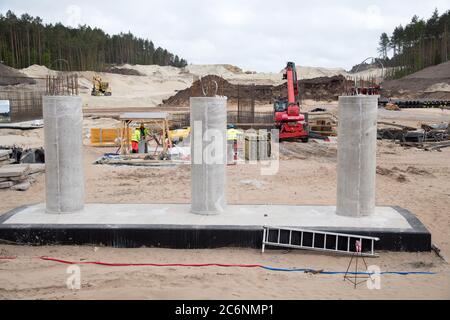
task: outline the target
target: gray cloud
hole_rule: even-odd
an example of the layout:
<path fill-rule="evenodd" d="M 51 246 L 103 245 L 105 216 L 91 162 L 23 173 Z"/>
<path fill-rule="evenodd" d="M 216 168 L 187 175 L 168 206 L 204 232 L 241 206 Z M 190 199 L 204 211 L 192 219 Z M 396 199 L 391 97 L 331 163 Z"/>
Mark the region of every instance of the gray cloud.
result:
<path fill-rule="evenodd" d="M 338 1 L 328 0 L 307 1 L 295 0 L 274 1 L 238 0 L 174 0 L 170 1 L 120 0 L 100 1 L 74 0 L 61 0 L 57 2 L 48 0 L 32 1 L 21 1 L 1 0 L 0 12 L 5 13 L 9 8 L 19 14 L 26 12 L 34 16 L 40 16 L 46 22 L 60 22 L 73 25 L 79 23 L 102 28 L 108 33 L 131 32 L 140 37 L 149 38 L 159 45 L 185 58 L 191 63 L 230 63 L 246 69 L 260 71 L 279 71 L 288 59 L 300 65 L 349 68 L 369 56 L 375 55 L 379 36 L 382 32 L 391 33 L 395 25 L 408 23 L 414 14 L 428 18 L 436 7 L 442 12 L 449 9 L 448 0 L 425 1 L 421 0 L 400 0 L 392 1 L 382 0 L 362 1 L 342 0 Z"/>

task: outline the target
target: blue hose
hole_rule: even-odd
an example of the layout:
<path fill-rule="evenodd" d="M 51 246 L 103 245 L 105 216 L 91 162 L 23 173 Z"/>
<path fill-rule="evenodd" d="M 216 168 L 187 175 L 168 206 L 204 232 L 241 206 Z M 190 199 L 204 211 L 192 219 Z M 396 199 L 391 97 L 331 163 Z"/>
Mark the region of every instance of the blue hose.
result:
<path fill-rule="evenodd" d="M 293 269 L 285 268 L 279 268 L 267 266 L 261 266 L 261 268 L 272 271 L 287 272 L 300 272 L 307 273 L 307 272 L 320 274 L 331 275 L 343 275 L 347 272 L 338 271 L 319 271 L 311 269 L 297 268 L 291 268 Z M 379 275 L 434 275 L 437 273 L 431 272 L 410 272 L 396 271 L 394 272 L 388 271 L 384 272 L 380 272 Z M 346 273 L 352 275 L 371 275 L 375 273 L 363 272 L 348 272 Z"/>

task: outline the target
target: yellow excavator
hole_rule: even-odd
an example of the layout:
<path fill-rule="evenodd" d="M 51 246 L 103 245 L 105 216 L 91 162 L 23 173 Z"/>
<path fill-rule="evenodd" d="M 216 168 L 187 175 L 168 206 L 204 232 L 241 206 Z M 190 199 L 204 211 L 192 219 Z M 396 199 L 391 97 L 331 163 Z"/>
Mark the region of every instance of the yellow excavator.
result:
<path fill-rule="evenodd" d="M 111 96 L 112 94 L 111 88 L 109 84 L 109 82 L 104 82 L 100 76 L 96 75 L 93 78 L 93 86 L 91 94 L 93 96 Z"/>

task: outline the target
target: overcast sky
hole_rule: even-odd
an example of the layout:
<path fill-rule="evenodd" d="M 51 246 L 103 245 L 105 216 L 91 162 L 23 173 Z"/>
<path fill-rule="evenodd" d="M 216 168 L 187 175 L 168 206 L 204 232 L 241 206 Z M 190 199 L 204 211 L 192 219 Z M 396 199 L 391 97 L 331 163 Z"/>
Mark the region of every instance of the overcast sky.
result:
<path fill-rule="evenodd" d="M 247 70 L 264 71 L 280 71 L 285 65 L 286 61 L 293 61 L 302 66 L 341 67 L 348 69 L 370 56 L 377 55 L 377 45 L 380 34 L 384 32 L 390 34 L 396 25 L 408 23 L 414 14 L 428 19 L 436 6 L 441 13 L 450 9 L 450 0 L 374 0 L 370 1 L 358 0 L 317 0 L 313 1 L 291 0 L 221 0 L 111 0 L 107 1 L 97 0 L 51 0 L 28 1 L 18 0 L 0 0 L 0 11 L 4 14 L 9 8 L 19 15 L 26 12 L 33 16 L 40 16 L 46 22 L 61 22 L 67 25 L 75 26 L 82 24 L 99 27 L 111 34 L 130 31 L 137 36 L 146 38 L 193 63 L 203 64 L 218 63 L 226 63 L 236 65 Z"/>

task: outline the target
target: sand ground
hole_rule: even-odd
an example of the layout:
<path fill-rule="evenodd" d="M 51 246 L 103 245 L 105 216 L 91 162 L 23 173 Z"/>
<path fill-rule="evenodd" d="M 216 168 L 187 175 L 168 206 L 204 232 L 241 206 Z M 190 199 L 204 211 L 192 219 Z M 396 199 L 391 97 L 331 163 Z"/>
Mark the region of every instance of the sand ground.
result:
<path fill-rule="evenodd" d="M 436 275 L 382 276 L 381 290 L 368 290 L 364 285 L 355 290 L 339 276 L 273 272 L 259 269 L 189 268 L 171 268 L 82 266 L 82 289 L 74 292 L 66 288 L 66 266 L 36 259 L 42 255 L 76 261 L 134 262 L 187 263 L 211 262 L 222 263 L 253 263 L 282 267 L 301 267 L 334 271 L 345 271 L 349 258 L 305 252 L 288 252 L 272 251 L 262 254 L 257 250 L 227 248 L 215 250 L 175 250 L 148 248 L 130 249 L 83 247 L 31 247 L 1 244 L 0 256 L 17 255 L 17 260 L 0 261 L 0 298 L 12 299 L 116 299 L 120 298 L 169 299 L 173 298 L 202 299 L 325 299 L 329 298 L 340 299 L 450 299 L 450 240 L 450 194 L 449 190 L 450 172 L 450 149 L 444 149 L 440 152 L 427 152 L 412 148 L 407 149 L 386 141 L 378 141 L 377 205 L 400 205 L 417 215 L 431 232 L 434 241 L 447 261 L 441 259 L 434 253 L 404 253 L 380 252 L 380 258 L 369 259 L 368 263 L 380 266 L 382 271 L 435 271 Z M 282 158 L 277 176 L 261 176 L 259 165 L 229 166 L 227 170 L 228 179 L 227 194 L 229 203 L 258 203 L 315 204 L 334 205 L 336 200 L 336 145 L 288 143 L 283 146 L 295 152 Z M 122 203 L 188 203 L 190 199 L 190 166 L 171 168 L 152 168 L 120 167 L 93 165 L 93 161 L 108 150 L 85 146 L 84 151 L 87 202 Z M 7 190 L 0 191 L 0 212 L 4 213 L 18 206 L 44 201 L 44 176 L 40 176 L 35 184 L 25 193 Z"/>
<path fill-rule="evenodd" d="M 350 258 L 299 251 L 269 251 L 262 255 L 258 250 L 228 248 L 213 250 L 175 250 L 148 248 L 126 249 L 86 246 L 70 246 L 32 247 L 0 244 L 0 256 L 17 256 L 16 260 L 0 260 L 0 298 L 7 299 L 199 299 L 394 299 L 450 299 L 450 293 L 450 209 L 450 148 L 437 152 L 427 152 L 412 148 L 406 149 L 387 141 L 378 142 L 377 205 L 400 205 L 417 215 L 432 233 L 433 241 L 440 249 L 444 260 L 433 253 L 404 253 L 380 252 L 380 258 L 369 259 L 368 263 L 380 266 L 382 271 L 435 271 L 437 275 L 425 276 L 414 275 L 406 276 L 392 275 L 382 276 L 381 290 L 368 290 L 364 285 L 355 290 L 350 284 L 344 282 L 341 275 L 329 275 L 273 272 L 260 269 L 190 268 L 110 267 L 87 265 L 82 266 L 82 289 L 75 292 L 66 288 L 67 266 L 37 259 L 42 255 L 76 261 L 187 263 L 213 262 L 218 263 L 247 263 L 283 267 L 300 267 L 333 271 L 345 271 Z M 260 167 L 249 165 L 227 167 L 228 182 L 227 193 L 229 203 L 319 204 L 332 205 L 336 203 L 336 144 L 306 143 L 287 143 L 282 146 L 288 151 L 281 159 L 277 177 L 260 176 Z M 236 83 L 276 84 L 283 82 L 279 72 L 267 74 L 247 74 L 231 66 L 199 65 L 181 69 L 153 66 L 123 66 L 137 70 L 144 76 L 130 76 L 101 73 L 104 80 L 111 82 L 113 97 L 90 97 L 92 72 L 79 73 L 84 109 L 117 112 L 124 112 L 134 107 L 152 109 L 179 90 L 189 87 L 195 75 L 216 74 Z M 86 191 L 86 202 L 123 203 L 188 203 L 190 199 L 190 166 L 172 168 L 144 168 L 101 166 L 91 164 L 104 153 L 116 150 L 86 147 L 84 148 Z M 417 127 L 421 121 L 433 122 L 450 121 L 450 110 L 404 110 L 400 112 L 380 110 L 379 119 Z M 19 206 L 44 201 L 44 176 L 40 176 L 27 192 L 0 190 L 0 215 Z M 26 148 L 43 146 L 43 129 L 25 131 L 2 129 L 0 133 L 0 145 L 18 145 Z M 300 67 L 299 78 L 307 78 L 343 74 L 344 70 Z M 85 142 L 90 127 L 115 127 L 118 121 L 103 118 L 100 114 L 84 121 Z M 52 72 L 44 67 L 32 66 L 21 71 L 32 77 L 44 77 Z M 319 107 L 325 107 L 335 114 L 337 103 L 321 103 L 305 101 L 306 111 Z M 272 106 L 267 105 L 260 110 L 272 110 Z"/>
<path fill-rule="evenodd" d="M 329 275 L 277 272 L 257 268 L 247 269 L 208 267 L 204 268 L 184 267 L 108 267 L 88 265 L 81 266 L 81 290 L 72 291 L 66 288 L 67 265 L 39 260 L 35 257 L 40 255 L 57 256 L 77 261 L 96 260 L 120 262 L 153 262 L 208 263 L 212 261 L 226 263 L 253 263 L 274 266 L 311 267 L 333 271 L 345 271 L 350 258 L 298 252 L 269 251 L 262 255 L 258 250 L 240 249 L 195 250 L 139 249 L 123 249 L 84 247 L 16 247 L 2 246 L 0 250 L 19 255 L 18 261 L 0 262 L 0 298 L 7 299 L 389 299 L 448 299 L 450 295 L 449 270 L 448 265 L 431 253 L 414 254 L 381 252 L 381 258 L 367 259 L 368 265 L 378 265 L 383 270 L 435 271 L 436 275 L 411 275 L 407 276 L 389 275 L 381 277 L 380 289 L 370 290 L 363 284 L 355 289 L 349 282 L 343 282 L 343 275 Z"/>

